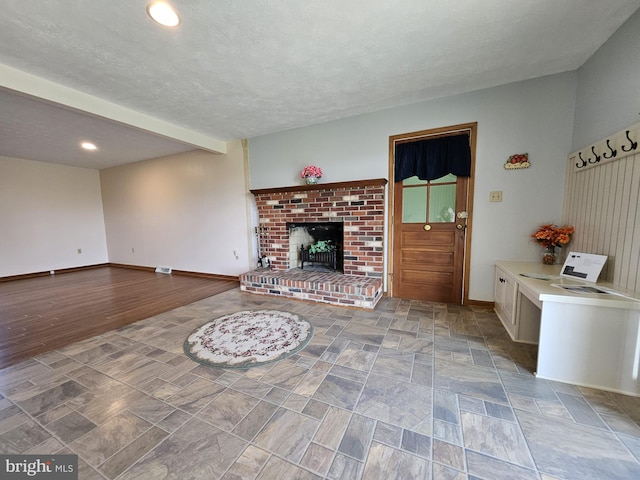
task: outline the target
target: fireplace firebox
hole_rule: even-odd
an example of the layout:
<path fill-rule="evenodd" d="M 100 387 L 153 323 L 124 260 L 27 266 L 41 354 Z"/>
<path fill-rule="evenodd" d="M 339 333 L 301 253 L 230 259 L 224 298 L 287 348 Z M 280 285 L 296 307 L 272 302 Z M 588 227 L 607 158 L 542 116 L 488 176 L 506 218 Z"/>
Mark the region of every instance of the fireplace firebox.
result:
<path fill-rule="evenodd" d="M 290 247 L 289 260 L 290 268 L 325 269 L 336 271 L 343 271 L 344 229 L 342 222 L 306 222 L 300 223 L 288 222 L 286 226 L 289 233 L 289 243 Z"/>

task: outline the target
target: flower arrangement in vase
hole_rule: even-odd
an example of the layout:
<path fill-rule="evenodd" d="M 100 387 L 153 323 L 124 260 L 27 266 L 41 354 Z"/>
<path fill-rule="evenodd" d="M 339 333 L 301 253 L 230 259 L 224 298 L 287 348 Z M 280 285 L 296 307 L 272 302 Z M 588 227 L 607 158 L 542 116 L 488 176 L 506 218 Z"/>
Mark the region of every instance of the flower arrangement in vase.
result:
<path fill-rule="evenodd" d="M 312 165 L 308 165 L 302 170 L 301 174 L 301 178 L 305 178 L 307 184 L 317 184 L 319 178 L 321 178 L 323 173 L 321 168 Z"/>
<path fill-rule="evenodd" d="M 553 224 L 545 224 L 540 226 L 538 230 L 530 236 L 545 249 L 542 258 L 543 263 L 551 265 L 555 264 L 558 258 L 555 250 L 557 246 L 561 247 L 569 243 L 571 239 L 571 235 L 575 232 L 574 226 L 566 226 L 560 227 Z"/>

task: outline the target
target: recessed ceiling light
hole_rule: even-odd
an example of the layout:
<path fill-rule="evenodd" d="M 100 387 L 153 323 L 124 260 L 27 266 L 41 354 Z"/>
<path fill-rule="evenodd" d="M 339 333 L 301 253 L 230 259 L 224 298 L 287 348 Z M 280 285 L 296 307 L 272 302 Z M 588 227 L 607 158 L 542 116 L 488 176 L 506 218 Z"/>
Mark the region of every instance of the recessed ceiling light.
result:
<path fill-rule="evenodd" d="M 90 142 L 82 142 L 81 145 L 82 148 L 86 150 L 92 150 L 90 151 L 97 150 L 97 146 L 94 144 Z"/>
<path fill-rule="evenodd" d="M 168 3 L 161 1 L 151 2 L 147 7 L 147 13 L 153 20 L 162 25 L 170 27 L 177 26 L 180 22 L 180 18 L 176 12 Z"/>

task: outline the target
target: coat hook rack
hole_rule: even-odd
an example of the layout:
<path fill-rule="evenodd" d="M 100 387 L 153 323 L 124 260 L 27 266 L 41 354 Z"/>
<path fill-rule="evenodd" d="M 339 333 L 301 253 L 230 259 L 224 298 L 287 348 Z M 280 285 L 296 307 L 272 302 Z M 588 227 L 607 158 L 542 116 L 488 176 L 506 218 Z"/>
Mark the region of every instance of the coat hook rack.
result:
<path fill-rule="evenodd" d="M 626 137 L 629 141 L 631 144 L 629 148 L 627 150 L 624 145 L 621 147 L 624 152 L 629 152 L 636 149 L 638 145 L 638 142 L 634 142 L 630 137 L 630 131 L 628 130 L 626 130 Z"/>
<path fill-rule="evenodd" d="M 578 155 L 582 163 L 582 164 L 575 163 L 577 168 L 582 168 L 586 166 L 588 162 L 582 157 L 582 152 L 579 152 Z"/>
<path fill-rule="evenodd" d="M 610 153 L 608 156 L 606 151 L 604 154 L 603 152 L 603 156 L 605 159 L 609 159 L 615 157 L 617 154 L 617 150 L 613 149 L 610 145 L 610 141 L 611 140 L 607 139 L 606 144 L 610 151 Z"/>
<path fill-rule="evenodd" d="M 595 167 L 608 164 L 614 161 L 618 161 L 627 157 L 636 155 L 640 153 L 640 123 L 636 123 L 608 136 L 581 149 L 571 153 L 568 158 L 570 164 L 574 172 L 588 170 Z"/>

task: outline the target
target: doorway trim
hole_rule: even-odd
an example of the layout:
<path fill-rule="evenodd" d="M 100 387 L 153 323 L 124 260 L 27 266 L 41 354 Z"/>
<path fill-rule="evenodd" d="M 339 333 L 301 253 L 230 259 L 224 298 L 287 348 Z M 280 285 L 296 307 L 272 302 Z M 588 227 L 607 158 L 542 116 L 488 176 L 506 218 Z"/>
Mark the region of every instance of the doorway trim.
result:
<path fill-rule="evenodd" d="M 387 261 L 387 276 L 388 293 L 389 297 L 394 297 L 394 273 L 393 269 L 394 261 L 393 255 L 394 228 L 394 216 L 395 180 L 394 155 L 396 143 L 419 140 L 429 137 L 440 137 L 469 131 L 470 138 L 471 160 L 471 172 L 468 184 L 467 201 L 467 210 L 469 214 L 465 236 L 462 291 L 461 305 L 469 304 L 468 292 L 469 286 L 469 277 L 473 215 L 473 208 L 477 127 L 477 122 L 467 123 L 389 136 L 389 187 L 387 219 L 388 230 L 387 235 L 388 252 Z"/>

